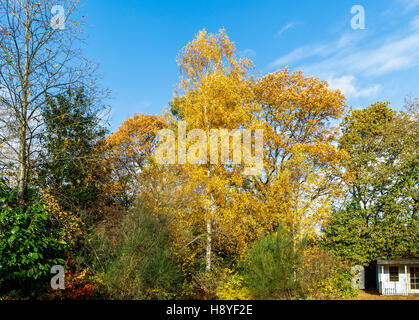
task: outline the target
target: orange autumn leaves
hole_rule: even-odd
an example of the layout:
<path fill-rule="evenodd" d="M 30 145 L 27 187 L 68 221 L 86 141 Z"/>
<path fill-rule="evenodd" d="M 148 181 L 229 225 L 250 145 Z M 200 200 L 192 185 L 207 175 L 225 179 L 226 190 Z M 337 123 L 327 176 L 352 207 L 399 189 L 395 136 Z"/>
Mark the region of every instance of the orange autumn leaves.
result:
<path fill-rule="evenodd" d="M 274 223 L 284 222 L 286 226 L 293 229 L 299 236 L 308 235 L 316 235 L 323 220 L 329 214 L 331 198 L 338 195 L 340 190 L 339 182 L 334 177 L 338 173 L 340 164 L 346 157 L 345 153 L 337 149 L 334 143 L 337 137 L 337 130 L 330 127 L 327 123 L 341 117 L 346 107 L 345 98 L 339 90 L 332 90 L 327 87 L 327 82 L 311 77 L 305 77 L 301 71 L 290 73 L 286 68 L 256 80 L 254 86 L 256 99 L 261 108 L 257 118 L 263 123 L 266 149 L 264 162 L 265 176 L 260 178 L 255 178 L 253 186 L 259 195 L 259 205 L 264 212 L 274 214 L 270 217 Z"/>
<path fill-rule="evenodd" d="M 151 115 L 137 114 L 132 118 L 130 118 L 125 121 L 114 134 L 107 138 L 107 143 L 111 151 L 111 157 L 115 157 L 124 162 L 131 163 L 135 163 L 138 167 L 142 167 L 156 146 L 156 135 L 159 130 L 167 127 L 167 122 L 163 117 Z M 127 160 L 121 160 L 123 157 Z"/>
<path fill-rule="evenodd" d="M 133 118 L 129 118 L 120 126 L 118 130 L 107 138 L 105 145 L 106 162 L 104 165 L 104 170 L 108 170 L 112 177 L 111 182 L 108 186 L 108 193 L 117 198 L 125 204 L 131 203 L 138 196 L 139 188 L 139 178 L 141 171 L 149 161 L 157 143 L 157 132 L 161 129 L 167 127 L 167 122 L 165 118 L 161 116 L 137 114 Z"/>

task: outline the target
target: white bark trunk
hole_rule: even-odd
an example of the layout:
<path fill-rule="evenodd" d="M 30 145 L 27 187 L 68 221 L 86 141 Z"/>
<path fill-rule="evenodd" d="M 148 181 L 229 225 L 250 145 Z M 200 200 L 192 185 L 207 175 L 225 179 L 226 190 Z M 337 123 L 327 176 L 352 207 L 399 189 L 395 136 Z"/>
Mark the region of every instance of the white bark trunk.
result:
<path fill-rule="evenodd" d="M 206 257 L 206 271 L 211 271 L 212 266 L 211 262 L 212 256 L 211 258 L 212 248 L 212 228 L 211 221 L 210 217 L 208 217 L 207 222 L 207 238 Z"/>

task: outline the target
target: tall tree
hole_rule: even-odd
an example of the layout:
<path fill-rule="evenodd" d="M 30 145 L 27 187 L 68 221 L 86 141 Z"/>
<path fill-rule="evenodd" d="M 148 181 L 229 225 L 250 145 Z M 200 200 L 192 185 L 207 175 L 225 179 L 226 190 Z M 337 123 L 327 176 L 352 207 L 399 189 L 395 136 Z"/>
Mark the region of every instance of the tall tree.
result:
<path fill-rule="evenodd" d="M 212 129 L 264 129 L 264 163 L 261 175 L 249 176 L 244 174 L 243 166 L 231 163 L 211 164 L 210 153 L 203 156 L 201 165 L 184 165 L 188 177 L 181 191 L 195 199 L 193 203 L 188 203 L 177 213 L 179 222 L 188 232 L 182 247 L 195 245 L 194 253 L 188 253 L 200 257 L 203 252 L 206 269 L 210 270 L 215 255 L 232 257 L 244 254 L 246 247 L 262 234 L 274 231 L 281 222 L 300 235 L 319 231 L 321 221 L 328 215 L 331 199 L 339 192 L 339 183 L 333 174 L 346 154 L 335 147 L 336 131 L 328 124 L 332 120 L 340 118 L 346 106 L 344 97 L 340 91 L 328 88 L 327 83 L 311 77 L 304 77 L 302 72 L 290 73 L 285 69 L 257 79 L 252 75 L 253 64 L 248 60 L 236 58 L 234 45 L 223 31 L 215 35 L 202 31 L 182 50 L 179 61 L 182 77 L 172 104 L 172 111 L 175 117 L 186 122 L 188 134 L 194 129 L 203 129 L 210 138 Z M 193 141 L 188 141 L 187 146 L 193 145 Z"/>
<path fill-rule="evenodd" d="M 249 72 L 252 65 L 248 59 L 238 59 L 236 55 L 236 48 L 222 29 L 218 34 L 210 34 L 203 30 L 181 51 L 178 61 L 182 76 L 173 104 L 173 112 L 180 119 L 186 121 L 188 131 L 195 129 L 202 129 L 209 138 L 211 129 L 229 129 L 250 128 L 253 116 L 252 92 L 250 88 L 250 76 Z M 195 221 L 195 226 L 200 234 L 194 239 L 201 239 L 200 235 L 205 235 L 205 269 L 211 272 L 213 259 L 214 243 L 223 238 L 223 229 L 228 227 L 238 214 L 231 211 L 228 204 L 231 200 L 229 194 L 238 189 L 235 185 L 240 185 L 240 171 L 224 165 L 210 165 L 210 154 L 201 152 L 202 165 L 188 165 L 190 180 L 194 184 L 197 191 L 201 193 L 201 202 L 195 203 L 192 212 L 183 212 L 179 215 Z M 207 142 L 203 148 L 207 149 Z"/>
<path fill-rule="evenodd" d="M 82 27 L 85 19 L 77 19 L 75 12 L 80 0 L 66 0 L 61 2 L 61 6 L 57 7 L 55 1 L 51 0 L 40 1 L 36 0 L 0 0 L 0 114 L 5 113 L 4 117 L 0 118 L 0 140 L 14 155 L 11 159 L 16 168 L 16 177 L 20 198 L 23 198 L 28 185 L 34 159 L 39 151 L 35 143 L 43 126 L 41 119 L 41 108 L 45 103 L 45 96 L 54 95 L 71 87 L 94 87 L 93 73 L 94 69 L 81 54 L 80 48 Z"/>
<path fill-rule="evenodd" d="M 97 201 L 100 196 L 99 185 L 103 171 L 102 160 L 104 154 L 97 144 L 104 144 L 106 130 L 103 126 L 101 115 L 102 107 L 93 103 L 86 95 L 83 88 L 70 90 L 65 93 L 54 96 L 47 96 L 46 104 L 42 109 L 42 120 L 45 124 L 45 129 L 42 135 L 41 140 L 43 147 L 38 165 L 38 174 L 41 184 L 60 204 L 64 210 L 73 211 L 88 211 L 93 208 L 97 209 Z"/>
<path fill-rule="evenodd" d="M 339 119 L 342 115 L 346 107 L 345 98 L 339 90 L 328 89 L 328 83 L 317 78 L 304 76 L 301 70 L 290 74 L 287 68 L 258 79 L 254 86 L 256 100 L 261 107 L 258 117 L 264 126 L 265 140 L 264 175 L 252 178 L 251 187 L 253 191 L 257 196 L 252 206 L 264 211 L 266 219 L 266 228 L 272 232 L 276 229 L 278 223 L 282 222 L 287 229 L 293 231 L 296 237 L 304 235 L 314 235 L 319 231 L 321 223 L 330 212 L 330 205 L 334 197 L 338 196 L 340 189 L 339 182 L 334 176 L 346 154 L 336 149 L 337 130 L 330 125 L 331 121 Z"/>
<path fill-rule="evenodd" d="M 323 243 L 338 254 L 353 262 L 367 264 L 379 256 L 390 257 L 408 255 L 417 251 L 419 222 L 417 212 L 418 204 L 418 130 L 417 113 L 397 113 L 388 107 L 388 103 L 376 103 L 365 109 L 352 111 L 345 119 L 342 125 L 343 134 L 340 140 L 340 148 L 346 151 L 350 156 L 344 171 L 347 199 L 325 225 L 325 236 Z"/>

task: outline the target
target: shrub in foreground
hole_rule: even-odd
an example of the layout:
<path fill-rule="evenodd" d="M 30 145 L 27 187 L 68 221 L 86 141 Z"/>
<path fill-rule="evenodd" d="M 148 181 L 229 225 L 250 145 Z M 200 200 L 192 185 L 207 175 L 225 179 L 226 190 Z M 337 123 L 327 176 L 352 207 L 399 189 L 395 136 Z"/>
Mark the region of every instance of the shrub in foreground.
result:
<path fill-rule="evenodd" d="M 4 180 L 0 180 L 0 294 L 18 298 L 32 296 L 38 296 L 43 289 L 49 288 L 51 276 L 50 271 L 53 265 L 65 265 L 64 256 L 68 246 L 64 241 L 60 241 L 59 231 L 54 228 L 43 201 L 36 192 L 28 191 L 27 199 L 23 201 L 18 198 L 16 190 L 9 188 Z"/>
<path fill-rule="evenodd" d="M 300 257 L 299 253 L 301 244 L 295 244 L 292 233 L 287 232 L 281 226 L 276 233 L 262 238 L 258 241 L 249 249 L 248 256 L 243 267 L 243 276 L 253 297 L 257 299 L 290 299 L 295 293 L 299 287 L 297 274 Z"/>
<path fill-rule="evenodd" d="M 91 254 L 90 267 L 99 277 L 102 284 L 103 294 L 113 299 L 168 299 L 173 298 L 181 280 L 180 274 L 172 254 L 168 230 L 168 221 L 163 217 L 154 215 L 141 205 L 129 212 L 120 225 L 116 225 L 111 228 L 98 228 L 90 238 Z"/>

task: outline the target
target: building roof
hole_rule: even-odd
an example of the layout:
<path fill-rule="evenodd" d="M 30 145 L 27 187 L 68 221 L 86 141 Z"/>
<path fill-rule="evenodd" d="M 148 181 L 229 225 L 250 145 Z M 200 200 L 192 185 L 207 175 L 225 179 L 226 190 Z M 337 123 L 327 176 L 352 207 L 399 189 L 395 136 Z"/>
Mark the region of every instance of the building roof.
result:
<path fill-rule="evenodd" d="M 389 260 L 381 259 L 377 259 L 377 263 L 378 265 L 382 265 L 401 264 L 418 264 L 419 266 L 419 257 L 414 257 L 410 258 L 405 258 Z"/>

